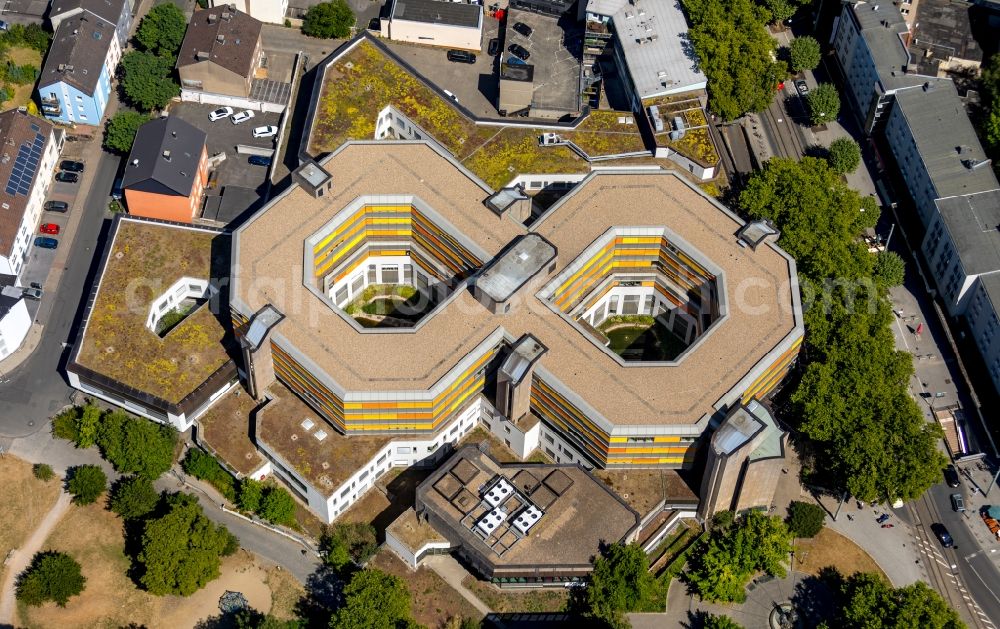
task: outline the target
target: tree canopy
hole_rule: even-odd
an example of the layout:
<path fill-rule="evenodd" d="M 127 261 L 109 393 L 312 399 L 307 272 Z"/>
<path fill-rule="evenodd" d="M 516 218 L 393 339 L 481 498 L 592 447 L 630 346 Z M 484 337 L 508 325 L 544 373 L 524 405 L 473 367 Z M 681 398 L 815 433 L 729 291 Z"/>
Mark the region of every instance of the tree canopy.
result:
<path fill-rule="evenodd" d="M 809 112 L 810 120 L 813 125 L 819 125 L 834 121 L 838 117 L 841 106 L 839 92 L 833 84 L 827 83 L 822 83 L 810 91 L 806 97 L 807 108 Z"/>
<path fill-rule="evenodd" d="M 705 629 L 743 629 L 743 627 L 727 616 L 723 615 L 716 615 L 710 614 L 705 617 L 702 627 Z"/>
<path fill-rule="evenodd" d="M 166 511 L 162 515 L 149 519 L 145 523 L 138 560 L 142 568 L 140 582 L 150 592 L 157 595 L 171 594 L 185 596 L 190 595 L 219 576 L 220 557 L 234 551 L 234 538 L 224 526 L 217 526 L 207 519 L 195 497 L 189 494 L 174 494 L 166 498 Z"/>
<path fill-rule="evenodd" d="M 130 51 L 123 56 L 120 63 L 121 83 L 126 97 L 131 104 L 141 111 L 147 112 L 163 109 L 169 101 L 180 93 L 180 87 L 174 78 L 174 63 L 172 58 L 159 56 L 154 53 L 146 51 Z"/>
<path fill-rule="evenodd" d="M 272 523 L 278 524 L 291 525 L 295 523 L 296 503 L 288 491 L 277 485 L 268 485 L 264 490 L 259 509 L 257 513 L 264 519 Z"/>
<path fill-rule="evenodd" d="M 837 593 L 839 600 L 834 626 L 847 627 L 864 627 L 868 629 L 893 629 L 905 627 L 919 627 L 923 629 L 964 629 L 965 625 L 954 610 L 950 608 L 937 592 L 921 581 L 901 588 L 894 588 L 879 576 L 871 573 L 856 573 L 843 580 Z"/>
<path fill-rule="evenodd" d="M 891 251 L 882 251 L 875 255 L 875 260 L 873 272 L 876 279 L 880 284 L 888 287 L 899 286 L 903 284 L 905 277 L 905 264 L 901 257 L 896 253 Z"/>
<path fill-rule="evenodd" d="M 71 468 L 67 485 L 68 492 L 73 495 L 73 503 L 80 505 L 86 505 L 94 503 L 105 492 L 107 485 L 107 477 L 103 470 L 97 465 L 81 465 Z"/>
<path fill-rule="evenodd" d="M 141 21 L 136 33 L 136 40 L 146 50 L 159 56 L 174 59 L 181 46 L 187 27 L 187 21 L 182 11 L 174 3 L 167 2 L 153 7 Z"/>
<path fill-rule="evenodd" d="M 176 430 L 169 426 L 129 415 L 122 411 L 112 411 L 104 415 L 99 432 L 97 443 L 101 450 L 102 456 L 112 464 L 117 472 L 138 474 L 154 480 L 171 468 L 177 436 Z"/>
<path fill-rule="evenodd" d="M 827 160 L 832 170 L 838 174 L 847 174 L 855 171 L 861 163 L 861 153 L 859 145 L 852 138 L 842 137 L 833 141 L 828 148 Z"/>
<path fill-rule="evenodd" d="M 612 627 L 627 626 L 623 613 L 636 610 L 639 603 L 653 587 L 654 578 L 649 572 L 648 557 L 638 544 L 625 544 L 616 543 L 607 547 L 601 556 L 595 558 L 590 583 L 585 592 L 588 610 L 593 617 Z"/>
<path fill-rule="evenodd" d="M 127 520 L 144 517 L 155 509 L 160 499 L 159 493 L 154 488 L 151 480 L 143 476 L 135 475 L 120 478 L 113 486 L 110 496 L 110 509 Z"/>
<path fill-rule="evenodd" d="M 80 564 L 67 554 L 53 551 L 35 553 L 30 565 L 18 578 L 16 584 L 16 599 L 30 606 L 39 606 L 48 601 L 55 601 L 60 607 L 64 607 L 70 598 L 81 593 L 85 589 L 86 579 L 82 574 Z"/>
<path fill-rule="evenodd" d="M 706 75 L 710 109 L 725 120 L 733 120 L 751 111 L 760 111 L 768 107 L 774 96 L 777 85 L 786 73 L 784 65 L 774 61 L 775 41 L 766 30 L 765 23 L 767 11 L 747 0 L 682 0 L 691 24 L 688 35 L 699 60 L 700 68 Z"/>
<path fill-rule="evenodd" d="M 714 529 L 703 551 L 694 555 L 687 579 L 703 599 L 710 601 L 742 602 L 745 598 L 745 586 L 754 573 L 762 571 L 774 576 L 784 577 L 786 573 L 783 563 L 788 560 L 791 549 L 791 536 L 784 522 L 776 516 L 769 516 L 758 511 L 750 511 L 739 517 L 729 528 L 719 527 Z"/>
<path fill-rule="evenodd" d="M 879 211 L 873 197 L 862 197 L 843 183 L 824 160 L 807 157 L 799 161 L 778 158 L 769 160 L 763 169 L 753 175 L 740 196 L 740 205 L 751 217 L 771 219 L 781 232 L 779 244 L 796 259 L 805 312 L 806 340 L 805 365 L 800 382 L 791 396 L 792 408 L 787 416 L 799 419 L 798 429 L 808 440 L 825 487 L 848 491 L 861 500 L 914 499 L 937 481 L 945 460 L 935 447 L 941 428 L 925 421 L 906 387 L 913 372 L 911 355 L 897 351 L 889 325 L 892 319 L 891 307 L 884 297 L 887 286 L 880 275 L 874 277 L 875 258 L 859 240 L 865 228 L 875 226 Z"/>
<path fill-rule="evenodd" d="M 809 538 L 815 537 L 823 528 L 825 521 L 826 513 L 823 508 L 816 504 L 798 501 L 791 501 L 786 521 L 790 532 L 796 537 Z"/>
<path fill-rule="evenodd" d="M 303 21 L 302 31 L 305 35 L 318 38 L 345 38 L 349 36 L 356 20 L 354 14 L 346 0 L 333 0 L 329 2 L 322 2 L 309 8 Z"/>
<path fill-rule="evenodd" d="M 364 569 L 353 574 L 348 584 L 344 589 L 344 605 L 335 611 L 330 622 L 330 629 L 382 629 L 403 628 L 416 626 L 410 615 L 410 596 L 403 581 L 398 577 L 373 569 Z"/>
<path fill-rule="evenodd" d="M 800 72 L 804 70 L 814 70 L 819 64 L 821 60 L 821 49 L 817 40 L 809 36 L 801 36 L 796 38 L 789 44 L 789 51 L 790 67 L 793 72 Z"/>
<path fill-rule="evenodd" d="M 369 523 L 337 523 L 326 528 L 320 539 L 320 547 L 325 563 L 337 570 L 341 570 L 352 561 L 358 564 L 362 563 L 372 556 L 378 548 L 375 528 Z"/>
<path fill-rule="evenodd" d="M 103 144 L 104 148 L 112 152 L 126 155 L 130 152 L 139 127 L 149 120 L 150 116 L 129 110 L 121 110 L 106 122 Z"/>

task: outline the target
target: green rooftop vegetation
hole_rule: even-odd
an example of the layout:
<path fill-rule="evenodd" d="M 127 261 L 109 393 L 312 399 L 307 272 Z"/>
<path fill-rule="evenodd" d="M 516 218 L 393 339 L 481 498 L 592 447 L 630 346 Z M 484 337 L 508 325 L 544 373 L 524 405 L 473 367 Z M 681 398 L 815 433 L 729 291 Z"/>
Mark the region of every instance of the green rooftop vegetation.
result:
<path fill-rule="evenodd" d="M 332 64 L 327 71 L 310 140 L 310 150 L 314 155 L 332 151 L 348 140 L 373 140 L 377 114 L 387 105 L 393 105 L 455 155 L 462 164 L 493 188 L 499 188 L 521 173 L 580 173 L 589 171 L 588 161 L 566 146 L 538 146 L 538 138 L 544 130 L 509 127 L 479 126 L 396 63 L 369 41 L 361 41 L 355 48 Z M 559 131 L 560 136 L 573 142 L 592 158 L 647 150 L 636 126 L 618 122 L 619 117 L 631 117 L 631 112 L 594 111 L 575 131 Z M 648 164 L 658 162 L 650 156 Z"/>
<path fill-rule="evenodd" d="M 228 238 L 213 233 L 122 220 L 119 226 L 97 296 L 90 314 L 77 363 L 114 380 L 172 403 L 178 403 L 227 362 L 229 356 L 223 343 L 227 330 L 206 303 L 180 321 L 162 337 L 145 326 L 151 303 L 181 277 L 207 278 L 211 276 L 213 255 L 228 258 Z M 216 239 L 226 242 L 220 247 Z"/>
<path fill-rule="evenodd" d="M 714 143 L 710 136 L 708 125 L 700 100 L 689 95 L 676 95 L 643 100 L 642 104 L 645 111 L 649 106 L 657 106 L 666 128 L 664 132 L 656 135 L 657 144 L 669 147 L 683 155 L 705 166 L 711 166 L 719 163 L 720 158 Z M 684 137 L 676 141 L 670 140 L 669 133 L 673 117 L 680 117 L 684 122 L 686 130 Z"/>

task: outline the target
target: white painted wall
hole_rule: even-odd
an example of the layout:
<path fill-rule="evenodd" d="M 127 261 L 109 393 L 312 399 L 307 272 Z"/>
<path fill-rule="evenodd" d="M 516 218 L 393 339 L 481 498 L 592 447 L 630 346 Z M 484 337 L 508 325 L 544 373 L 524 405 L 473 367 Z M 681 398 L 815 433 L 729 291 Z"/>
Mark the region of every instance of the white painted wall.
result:
<path fill-rule="evenodd" d="M 390 530 L 386 529 L 386 545 L 391 549 L 405 562 L 409 565 L 411 569 L 416 569 L 421 560 L 429 550 L 446 549 L 452 548 L 452 544 L 446 541 L 427 542 L 414 552 L 410 551 L 405 543 L 393 536 Z"/>
<path fill-rule="evenodd" d="M 236 109 L 250 109 L 256 111 L 283 113 L 287 107 L 287 103 L 282 104 L 247 98 L 194 90 L 181 89 L 181 101 L 222 106 L 230 106 Z"/>
<path fill-rule="evenodd" d="M 479 52 L 482 46 L 482 12 L 480 12 L 479 24 L 475 27 L 462 27 L 444 24 L 432 24 L 396 18 L 392 19 L 383 19 L 381 23 L 381 36 L 398 41 Z"/>
<path fill-rule="evenodd" d="M 210 0 L 210 7 L 226 7 L 231 4 L 235 4 L 237 9 L 262 22 L 274 24 L 283 24 L 285 19 L 288 8 L 288 0 Z"/>
<path fill-rule="evenodd" d="M 151 304 L 147 318 L 146 327 L 155 334 L 157 324 L 164 315 L 173 310 L 182 302 L 187 299 L 207 299 L 218 292 L 216 288 L 210 285 L 207 280 L 189 277 L 182 277 L 173 284 Z"/>
<path fill-rule="evenodd" d="M 0 321 L 0 359 L 4 358 L 18 349 L 22 344 L 32 325 L 32 319 L 27 309 L 26 301 L 22 298 L 14 304 L 4 317 Z"/>

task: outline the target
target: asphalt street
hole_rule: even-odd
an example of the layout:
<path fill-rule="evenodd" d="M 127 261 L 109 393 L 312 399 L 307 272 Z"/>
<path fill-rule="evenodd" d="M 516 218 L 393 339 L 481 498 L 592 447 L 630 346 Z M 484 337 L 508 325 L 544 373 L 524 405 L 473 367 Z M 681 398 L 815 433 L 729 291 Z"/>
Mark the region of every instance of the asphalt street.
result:
<path fill-rule="evenodd" d="M 120 158 L 101 151 L 99 160 L 88 162 L 87 167 L 96 169 L 90 193 L 70 211 L 84 213 L 76 228 L 58 287 L 51 287 L 46 292 L 38 315 L 45 326 L 40 343 L 28 359 L 11 372 L 3 374 L 5 382 L 0 383 L 0 436 L 15 437 L 30 434 L 42 428 L 51 416 L 70 401 L 71 390 L 62 372 L 62 362 L 68 354 L 75 319 L 89 283 L 89 275 L 103 246 L 98 240 L 107 221 L 107 202 Z"/>

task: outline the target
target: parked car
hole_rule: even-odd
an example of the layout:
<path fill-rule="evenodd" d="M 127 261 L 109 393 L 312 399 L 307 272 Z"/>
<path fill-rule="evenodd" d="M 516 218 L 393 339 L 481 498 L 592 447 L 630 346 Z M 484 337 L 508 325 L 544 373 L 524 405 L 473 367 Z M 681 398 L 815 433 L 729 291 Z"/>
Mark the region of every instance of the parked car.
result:
<path fill-rule="evenodd" d="M 452 92 L 448 90 L 443 90 L 444 94 L 455 102 L 458 103 L 459 101 L 458 97 Z"/>
<path fill-rule="evenodd" d="M 120 200 L 123 198 L 124 191 L 123 187 L 124 183 L 124 176 L 123 174 L 116 177 L 111 192 L 111 196 L 113 199 Z"/>
<path fill-rule="evenodd" d="M 40 233 L 56 235 L 60 233 L 60 229 L 59 225 L 52 223 L 43 223 L 40 227 Z"/>
<path fill-rule="evenodd" d="M 494 56 L 498 53 L 500 44 L 499 38 L 491 38 L 488 44 L 488 56 Z"/>
<path fill-rule="evenodd" d="M 808 85 L 805 80 L 799 79 L 794 82 L 795 87 L 799 95 L 804 98 L 808 95 L 809 91 Z"/>
<path fill-rule="evenodd" d="M 4 31 L 8 31 L 10 26 L 8 22 L 1 20 L 0 21 L 0 30 Z"/>
<path fill-rule="evenodd" d="M 930 525 L 932 531 L 944 548 L 954 548 L 954 540 L 944 525 L 939 523 L 934 523 Z"/>
<path fill-rule="evenodd" d="M 513 55 L 525 62 L 530 56 L 530 52 L 522 46 L 516 44 L 512 44 L 508 47 L 508 51 Z"/>
<path fill-rule="evenodd" d="M 956 488 L 960 486 L 960 477 L 954 465 L 948 465 L 944 471 L 944 477 L 946 482 L 949 487 Z"/>
<path fill-rule="evenodd" d="M 251 119 L 255 116 L 254 112 L 250 110 L 245 110 L 231 117 L 232 124 L 236 125 Z"/>
<path fill-rule="evenodd" d="M 513 30 L 525 37 L 529 38 L 534 30 L 526 24 L 522 22 L 517 22 L 512 26 Z"/>
<path fill-rule="evenodd" d="M 265 126 L 258 127 L 253 130 L 253 138 L 265 138 L 272 137 L 276 135 L 278 131 L 278 127 L 273 125 Z"/>
<path fill-rule="evenodd" d="M 213 122 L 231 116 L 234 112 L 233 108 L 227 106 L 216 109 L 209 114 L 209 119 Z"/>
<path fill-rule="evenodd" d="M 79 181 L 79 177 L 78 173 L 74 172 L 66 171 L 59 171 L 55 177 L 56 181 L 67 183 L 76 183 Z"/>
<path fill-rule="evenodd" d="M 35 300 L 40 300 L 42 296 L 43 292 L 40 288 L 28 288 L 26 289 L 22 289 L 22 295 L 23 297 Z"/>
<path fill-rule="evenodd" d="M 250 155 L 248 158 L 248 163 L 253 165 L 264 166 L 270 166 L 272 162 L 272 158 L 268 156 L 254 155 Z"/>
<path fill-rule="evenodd" d="M 56 249 L 58 245 L 58 241 L 52 237 L 39 236 L 34 240 L 34 244 L 36 247 L 48 249 Z"/>
<path fill-rule="evenodd" d="M 79 173 L 84 171 L 85 166 L 83 162 L 72 160 L 63 160 L 60 164 L 60 168 L 61 170 Z"/>
<path fill-rule="evenodd" d="M 30 282 L 29 287 L 41 290 L 43 288 L 41 283 L 37 282 Z"/>
<path fill-rule="evenodd" d="M 44 210 L 49 211 L 55 212 L 66 213 L 69 208 L 68 203 L 61 201 L 48 201 L 43 205 Z"/>
<path fill-rule="evenodd" d="M 463 63 L 474 64 L 476 60 L 476 56 L 472 53 L 466 51 L 456 50 L 447 50 L 447 59 L 450 61 Z"/>
<path fill-rule="evenodd" d="M 950 495 L 951 502 L 954 512 L 964 512 L 965 510 L 964 499 L 960 493 L 954 493 Z"/>

